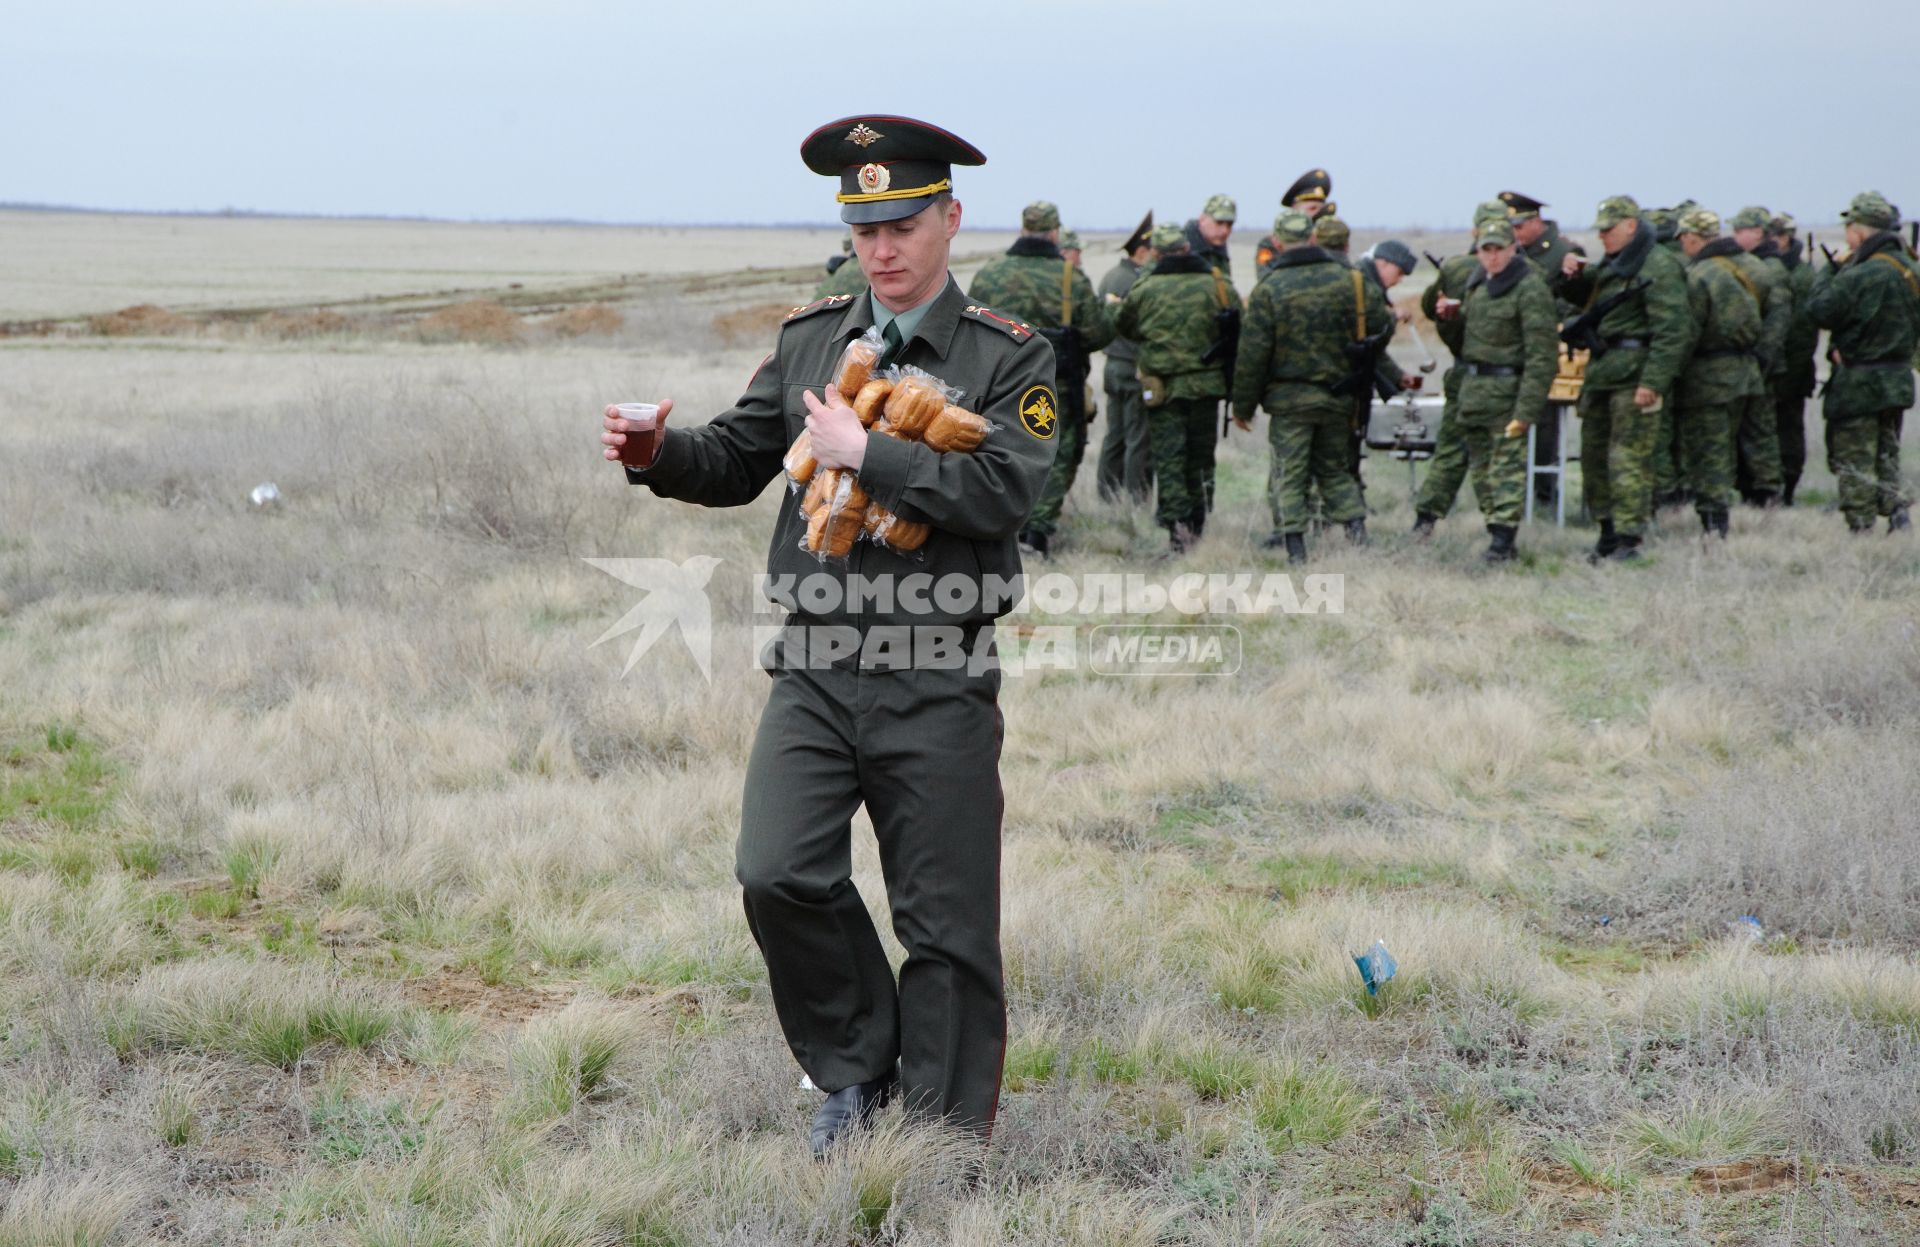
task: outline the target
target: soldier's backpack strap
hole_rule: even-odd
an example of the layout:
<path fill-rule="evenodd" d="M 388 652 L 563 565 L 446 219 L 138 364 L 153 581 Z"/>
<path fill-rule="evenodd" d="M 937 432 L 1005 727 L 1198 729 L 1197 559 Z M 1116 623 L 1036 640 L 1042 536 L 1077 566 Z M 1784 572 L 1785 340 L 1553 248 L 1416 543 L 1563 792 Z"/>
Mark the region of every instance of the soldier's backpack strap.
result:
<path fill-rule="evenodd" d="M 1073 269 L 1072 263 L 1063 259 L 1063 265 L 1061 283 L 1061 327 L 1072 328 L 1072 296 L 1071 292 Z"/>
<path fill-rule="evenodd" d="M 1367 339 L 1366 327 L 1364 285 L 1364 278 L 1361 272 L 1357 269 L 1350 270 L 1355 304 L 1355 317 L 1354 338 L 1356 342 Z"/>
<path fill-rule="evenodd" d="M 1738 280 L 1741 285 L 1760 307 L 1764 308 L 1765 302 L 1753 282 L 1732 259 L 1726 256 L 1715 256 L 1711 258 Z"/>
<path fill-rule="evenodd" d="M 1210 271 L 1215 283 L 1215 296 L 1220 309 L 1226 309 L 1231 306 L 1224 277 L 1218 266 L 1211 266 Z"/>
<path fill-rule="evenodd" d="M 1885 262 L 1893 267 L 1901 276 L 1905 284 L 1916 299 L 1920 299 L 1920 281 L 1906 265 L 1884 251 L 1876 253 L 1871 259 Z"/>

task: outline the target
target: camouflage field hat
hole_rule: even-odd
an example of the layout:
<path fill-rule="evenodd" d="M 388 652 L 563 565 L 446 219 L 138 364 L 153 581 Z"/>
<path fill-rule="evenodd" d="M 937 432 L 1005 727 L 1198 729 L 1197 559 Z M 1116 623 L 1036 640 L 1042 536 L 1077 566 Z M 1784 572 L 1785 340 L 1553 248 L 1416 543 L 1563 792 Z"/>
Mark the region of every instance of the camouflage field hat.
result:
<path fill-rule="evenodd" d="M 1755 228 L 1765 229 L 1772 215 L 1765 207 L 1751 205 L 1742 208 L 1735 213 L 1728 222 L 1728 227 L 1735 230 Z"/>
<path fill-rule="evenodd" d="M 1234 199 L 1225 194 L 1215 194 L 1208 198 L 1203 208 L 1203 213 L 1217 222 L 1228 223 L 1235 222 L 1237 215 L 1237 208 Z"/>
<path fill-rule="evenodd" d="M 1630 196 L 1624 195 L 1615 195 L 1602 200 L 1596 210 L 1595 228 L 1599 230 L 1608 230 L 1622 221 L 1640 216 L 1639 204 Z"/>
<path fill-rule="evenodd" d="M 1779 236 L 1791 236 L 1797 232 L 1797 224 L 1795 220 L 1790 214 L 1783 213 L 1774 217 L 1768 222 L 1767 230 L 1770 235 Z"/>
<path fill-rule="evenodd" d="M 1323 247 L 1336 250 L 1346 250 L 1350 243 L 1351 232 L 1347 224 L 1336 216 L 1331 216 L 1323 213 L 1315 219 L 1311 233 L 1314 242 Z"/>
<path fill-rule="evenodd" d="M 1473 214 L 1473 225 L 1476 230 L 1484 223 L 1491 220 L 1506 220 L 1509 216 L 1508 206 L 1500 200 L 1488 200 L 1477 205 Z"/>
<path fill-rule="evenodd" d="M 1179 225 L 1171 223 L 1163 223 L 1154 227 L 1149 238 L 1150 245 L 1156 250 L 1166 253 L 1188 249 L 1188 245 L 1183 228 Z"/>
<path fill-rule="evenodd" d="M 1511 222 L 1504 218 L 1484 222 L 1475 233 L 1475 250 L 1488 246 L 1513 246 L 1516 240 Z"/>
<path fill-rule="evenodd" d="M 1083 249 L 1080 237 L 1076 230 L 1066 229 L 1059 235 L 1058 247 L 1062 251 Z"/>
<path fill-rule="evenodd" d="M 1900 220 L 1898 209 L 1877 191 L 1866 191 L 1854 196 L 1847 209 L 1841 213 L 1841 219 L 1847 223 L 1860 225 L 1868 228 L 1885 230 L 1897 227 Z"/>
<path fill-rule="evenodd" d="M 1695 207 L 1681 214 L 1676 223 L 1676 234 L 1694 234 L 1704 239 L 1713 239 L 1721 233 L 1721 221 L 1717 214 L 1710 209 Z M 1741 219 L 1737 214 L 1734 219 L 1736 223 Z"/>
<path fill-rule="evenodd" d="M 1021 227 L 1024 231 L 1043 232 L 1060 228 L 1060 219 L 1059 210 L 1055 204 L 1043 200 L 1031 203 L 1022 210 Z"/>
<path fill-rule="evenodd" d="M 1290 244 L 1306 242 L 1313 234 L 1314 220 L 1304 213 L 1288 208 L 1277 215 L 1273 225 L 1273 235 L 1280 242 Z"/>

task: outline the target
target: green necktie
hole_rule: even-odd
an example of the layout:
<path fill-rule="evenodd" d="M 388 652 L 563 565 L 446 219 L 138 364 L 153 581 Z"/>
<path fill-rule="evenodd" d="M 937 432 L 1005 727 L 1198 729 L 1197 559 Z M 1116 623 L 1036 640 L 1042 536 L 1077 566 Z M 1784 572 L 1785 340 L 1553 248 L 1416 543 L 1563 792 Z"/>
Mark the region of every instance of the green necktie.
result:
<path fill-rule="evenodd" d="M 903 339 L 897 318 L 888 322 L 883 331 L 885 349 L 876 367 L 885 367 L 895 359 L 903 347 Z"/>

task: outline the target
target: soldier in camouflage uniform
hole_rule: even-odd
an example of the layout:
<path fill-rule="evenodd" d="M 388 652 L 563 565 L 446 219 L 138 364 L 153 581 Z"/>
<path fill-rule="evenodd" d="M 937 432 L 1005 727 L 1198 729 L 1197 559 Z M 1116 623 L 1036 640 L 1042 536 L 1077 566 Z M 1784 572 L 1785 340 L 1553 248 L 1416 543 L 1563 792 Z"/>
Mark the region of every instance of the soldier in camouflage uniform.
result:
<path fill-rule="evenodd" d="M 1888 517 L 1889 531 L 1908 529 L 1908 500 L 1901 491 L 1899 447 L 1904 412 L 1914 401 L 1913 357 L 1920 344 L 1920 262 L 1899 238 L 1899 211 L 1876 191 L 1856 195 L 1845 213 L 1847 248 L 1843 262 L 1815 273 L 1808 304 L 1813 323 L 1830 331 L 1830 355 L 1835 365 L 1823 398 L 1829 465 L 1839 483 L 1839 505 L 1852 532 L 1871 532 L 1876 514 Z"/>
<path fill-rule="evenodd" d="M 1518 192 L 1502 191 L 1496 198 L 1506 206 L 1521 252 L 1543 277 L 1557 304 L 1567 280 L 1564 270 L 1568 254 L 1586 257 L 1585 248 L 1562 237 L 1557 221 L 1542 217 L 1545 202 Z M 1536 465 L 1554 465 L 1559 436 L 1557 408 L 1547 406 L 1537 426 L 1534 461 Z M 1535 481 L 1535 495 L 1542 503 L 1551 503 L 1563 479 L 1555 475 L 1539 475 Z"/>
<path fill-rule="evenodd" d="M 1022 211 L 1022 233 L 1004 256 L 993 259 L 975 277 L 967 294 L 975 302 L 1024 321 L 1053 343 L 1056 356 L 1056 393 L 1059 403 L 1059 444 L 1048 478 L 1020 539 L 1027 549 L 1046 556 L 1065 500 L 1085 451 L 1087 423 L 1083 400 L 1091 353 L 1105 348 L 1114 335 L 1111 318 L 1086 275 L 1065 261 L 1057 245 L 1060 218 L 1056 205 L 1039 200 Z"/>
<path fill-rule="evenodd" d="M 1183 553 L 1203 532 L 1213 482 L 1216 409 L 1228 392 L 1224 361 L 1202 362 L 1218 338 L 1217 312 L 1241 309 L 1240 297 L 1223 273 L 1193 252 L 1181 228 L 1168 223 L 1154 229 L 1151 241 L 1160 258 L 1131 286 L 1118 316 L 1119 333 L 1138 342 L 1138 368 L 1143 376 L 1153 378 L 1161 401 L 1147 411 L 1158 496 L 1155 518 L 1168 532 L 1172 552 Z"/>
<path fill-rule="evenodd" d="M 1330 199 L 1331 179 L 1326 170 L 1316 168 L 1305 173 L 1295 180 L 1281 197 L 1280 206 L 1283 211 L 1289 209 L 1299 211 L 1317 222 L 1321 217 L 1333 218 L 1337 213 L 1337 205 Z M 1273 259 L 1281 253 L 1282 248 L 1272 234 L 1262 238 L 1255 250 L 1256 274 L 1263 277 L 1271 267 Z"/>
<path fill-rule="evenodd" d="M 1284 248 L 1278 264 L 1256 288 L 1247 311 L 1236 364 L 1232 399 L 1234 424 L 1248 431 L 1257 405 L 1271 416 L 1270 437 L 1281 477 L 1276 520 L 1291 563 L 1304 562 L 1308 485 L 1319 486 L 1329 521 L 1343 523 L 1350 542 L 1365 544 L 1364 504 L 1347 466 L 1346 444 L 1353 401 L 1333 390 L 1354 380 L 1346 346 L 1360 338 L 1388 331 L 1393 323 L 1382 292 L 1310 242 L 1311 219 L 1291 209 L 1275 220 L 1274 237 Z"/>
<path fill-rule="evenodd" d="M 1499 563 L 1515 558 L 1514 540 L 1523 514 L 1526 471 L 1525 438 L 1528 427 L 1540 419 L 1557 366 L 1557 319 L 1554 300 L 1542 276 L 1518 251 L 1512 226 L 1503 219 L 1483 224 L 1476 239 L 1477 270 L 1469 277 L 1460 308 L 1462 327 L 1458 410 L 1477 497 L 1491 540 L 1485 559 Z"/>
<path fill-rule="evenodd" d="M 1780 447 L 1782 474 L 1781 505 L 1790 507 L 1806 461 L 1804 405 L 1815 389 L 1815 355 L 1819 330 L 1808 314 L 1807 306 L 1814 272 L 1796 235 L 1796 225 L 1791 215 L 1781 214 L 1768 223 L 1769 242 L 1787 270 L 1793 308 L 1773 389 L 1777 439 Z"/>
<path fill-rule="evenodd" d="M 1653 499 L 1655 508 L 1680 505 L 1687 501 L 1686 474 L 1683 468 L 1684 452 L 1680 430 L 1674 420 L 1672 404 L 1664 404 L 1657 413 L 1653 456 Z M 1653 224 L 1658 245 L 1679 260 L 1684 268 L 1686 258 L 1676 235 L 1679 217 L 1699 206 L 1694 200 L 1686 199 L 1676 206 L 1648 209 L 1644 215 Z"/>
<path fill-rule="evenodd" d="M 1226 194 L 1215 194 L 1207 200 L 1199 217 L 1185 223 L 1184 232 L 1192 254 L 1231 277 L 1231 266 L 1228 243 L 1237 215 L 1237 207 L 1234 200 Z"/>
<path fill-rule="evenodd" d="M 1603 349 L 1588 363 L 1580 398 L 1583 487 L 1588 512 L 1600 523 L 1600 533 L 1593 558 L 1636 559 L 1652 504 L 1651 460 L 1659 410 L 1665 405 L 1690 347 L 1693 329 L 1681 263 L 1655 243 L 1654 230 L 1631 197 L 1622 195 L 1602 200 L 1595 220 L 1606 252 L 1605 259 L 1576 275 L 1570 271 L 1565 297 L 1588 308 L 1611 303 L 1597 328 Z"/>
<path fill-rule="evenodd" d="M 836 295 L 858 295 L 868 291 L 868 282 L 857 258 L 851 254 L 853 249 L 852 238 L 850 233 L 843 238 L 843 255 L 834 257 L 827 262 L 827 274 L 816 287 L 814 296 L 816 300 Z"/>
<path fill-rule="evenodd" d="M 1134 502 L 1144 501 L 1152 490 L 1153 468 L 1147 414 L 1142 402 L 1137 370 L 1138 344 L 1118 333 L 1105 350 L 1104 380 L 1108 419 L 1098 461 L 1098 486 L 1102 498 L 1116 501 L 1123 492 Z M 1122 260 L 1101 279 L 1097 291 L 1105 307 L 1117 318 L 1120 305 L 1153 257 L 1150 241 L 1154 215 L 1150 211 L 1122 246 Z"/>
<path fill-rule="evenodd" d="M 1469 280 L 1480 268 L 1477 257 L 1472 253 L 1446 258 L 1440 265 L 1438 275 L 1422 294 L 1421 306 L 1455 361 L 1443 377 L 1444 406 L 1441 422 L 1435 436 L 1436 447 L 1416 497 L 1414 535 L 1429 538 L 1436 521 L 1450 512 L 1459 489 L 1468 476 L 1469 462 L 1463 428 L 1458 416 L 1458 395 L 1464 374 L 1457 366 L 1462 354 L 1464 326 L 1457 314 Z M 1496 199 L 1478 204 L 1472 217 L 1475 234 L 1490 221 L 1509 219 L 1506 205 Z"/>
<path fill-rule="evenodd" d="M 1682 435 L 1687 483 L 1704 531 L 1726 538 L 1735 471 L 1735 450 L 1739 421 L 1754 397 L 1765 393 L 1756 353 L 1763 329 L 1762 292 L 1742 266 L 1740 244 L 1721 235 L 1718 215 L 1695 207 L 1677 221 L 1676 239 L 1689 260 L 1686 278 L 1690 310 L 1695 327 L 1693 346 L 1673 395 L 1674 422 Z"/>
<path fill-rule="evenodd" d="M 1764 324 L 1762 336 L 1755 348 L 1763 376 L 1763 390 L 1743 408 L 1736 447 L 1736 489 L 1742 499 L 1750 505 L 1765 507 L 1775 504 L 1783 486 L 1783 473 L 1772 387 L 1784 368 L 1784 346 L 1793 318 L 1792 280 L 1782 260 L 1767 242 L 1766 230 L 1772 215 L 1765 207 L 1750 206 L 1740 209 L 1729 221 L 1732 239 L 1740 247 L 1746 272 L 1762 289 Z"/>

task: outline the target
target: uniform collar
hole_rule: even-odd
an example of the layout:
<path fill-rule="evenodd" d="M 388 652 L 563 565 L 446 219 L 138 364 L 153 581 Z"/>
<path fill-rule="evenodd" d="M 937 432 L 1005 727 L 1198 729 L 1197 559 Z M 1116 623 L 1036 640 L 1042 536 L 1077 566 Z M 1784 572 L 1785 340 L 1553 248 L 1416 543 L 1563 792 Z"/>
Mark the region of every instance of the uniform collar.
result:
<path fill-rule="evenodd" d="M 942 360 L 947 359 L 966 299 L 949 272 L 944 287 L 932 300 L 906 312 L 892 313 L 874 301 L 871 290 L 850 303 L 839 326 L 839 337 L 850 337 L 890 321 L 898 321 L 905 340 L 917 338 L 927 344 Z"/>

